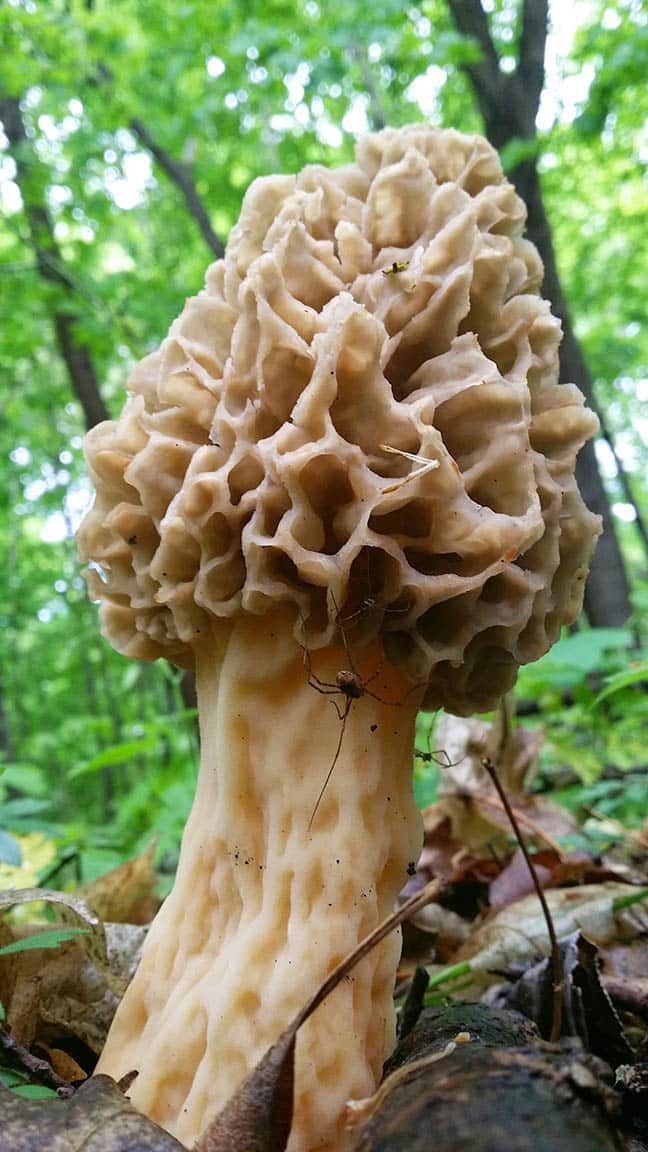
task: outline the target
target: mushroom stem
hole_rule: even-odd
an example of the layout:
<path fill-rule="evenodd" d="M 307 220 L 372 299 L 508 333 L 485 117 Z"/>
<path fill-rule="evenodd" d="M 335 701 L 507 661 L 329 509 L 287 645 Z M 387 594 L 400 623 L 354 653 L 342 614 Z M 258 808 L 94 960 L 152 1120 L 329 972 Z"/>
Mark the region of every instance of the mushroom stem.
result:
<path fill-rule="evenodd" d="M 310 830 L 309 818 L 338 743 L 340 722 L 329 696 L 313 687 L 285 611 L 262 618 L 240 616 L 230 625 L 218 622 L 196 653 L 202 752 L 196 800 L 184 835 L 176 884 L 151 929 L 141 963 L 117 1013 L 98 1069 L 117 1078 L 136 1067 L 139 1072 L 130 1093 L 134 1104 L 189 1147 L 328 973 L 391 909 L 421 846 L 420 820 L 411 791 L 415 716 L 420 698 L 374 647 L 357 668 L 376 696 L 399 704 L 391 707 L 366 694 L 349 709 L 340 755 Z M 333 1152 L 340 1147 L 344 1103 L 373 1093 L 394 1040 L 393 982 L 401 948 L 396 932 L 372 952 L 300 1029 L 297 1046 L 294 1121 L 289 1152 Z M 332 647 L 311 654 L 313 667 L 321 682 L 331 683 L 348 662 L 342 648 Z"/>

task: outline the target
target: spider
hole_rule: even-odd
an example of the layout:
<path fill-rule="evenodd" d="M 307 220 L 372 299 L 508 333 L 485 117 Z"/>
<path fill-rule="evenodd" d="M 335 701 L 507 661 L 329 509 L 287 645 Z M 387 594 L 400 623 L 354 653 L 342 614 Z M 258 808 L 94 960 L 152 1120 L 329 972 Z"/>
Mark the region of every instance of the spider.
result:
<path fill-rule="evenodd" d="M 336 618 L 341 634 L 349 668 L 338 670 L 334 681 L 323 681 L 313 672 L 310 650 L 303 646 L 304 658 L 308 673 L 308 685 L 321 694 L 330 697 L 341 724 L 339 736 L 333 759 L 317 798 L 308 826 L 310 831 L 322 799 L 340 755 L 348 717 L 354 702 L 367 696 L 381 704 L 399 708 L 407 696 L 419 686 L 415 684 L 400 701 L 389 701 L 370 690 L 369 685 L 379 677 L 384 661 L 380 662 L 375 670 L 367 679 L 363 679 L 356 669 L 349 648 L 344 627 L 339 618 L 339 613 L 335 604 L 337 614 Z M 340 696 L 343 703 L 334 698 Z"/>
<path fill-rule="evenodd" d="M 437 749 L 425 751 L 415 748 L 414 752 L 415 758 L 420 760 L 425 763 L 429 763 L 433 761 L 442 768 L 448 769 L 459 765 L 465 757 L 461 757 L 458 761 L 451 761 L 448 752 L 443 749 Z"/>
<path fill-rule="evenodd" d="M 360 571 L 354 574 L 353 581 L 356 591 L 355 599 L 358 606 L 343 613 L 338 607 L 334 597 L 333 602 L 336 610 L 335 621 L 342 633 L 362 621 L 362 618 L 383 613 L 387 615 L 399 615 L 410 612 L 412 603 L 392 605 L 388 601 L 386 591 L 378 592 L 374 589 L 374 577 L 371 566 L 371 559 L 368 553 L 363 553 L 362 558 L 364 571 Z M 357 598 L 360 590 L 367 592 L 358 603 Z"/>
<path fill-rule="evenodd" d="M 336 614 L 336 621 L 341 630 L 352 626 L 365 615 L 382 612 L 386 614 L 393 614 L 397 615 L 409 612 L 411 605 L 407 604 L 396 607 L 392 607 L 382 602 L 375 596 L 371 594 L 365 597 L 356 609 L 350 612 L 346 615 Z"/>
<path fill-rule="evenodd" d="M 465 759 L 465 755 L 460 757 L 457 761 L 452 761 L 448 753 L 445 749 L 431 749 L 431 741 L 436 721 L 436 713 L 435 713 L 432 724 L 428 730 L 427 739 L 427 752 L 414 747 L 414 757 L 427 764 L 434 762 L 442 768 L 448 769 L 459 765 Z"/>

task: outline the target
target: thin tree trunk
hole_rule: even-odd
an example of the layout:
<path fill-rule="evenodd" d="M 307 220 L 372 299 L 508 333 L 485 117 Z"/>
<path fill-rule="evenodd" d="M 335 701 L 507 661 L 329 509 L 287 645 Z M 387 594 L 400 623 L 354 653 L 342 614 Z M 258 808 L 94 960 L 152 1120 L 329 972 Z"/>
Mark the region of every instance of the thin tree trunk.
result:
<path fill-rule="evenodd" d="M 58 348 L 67 369 L 71 384 L 83 411 L 85 425 L 88 430 L 110 417 L 101 393 L 90 347 L 75 333 L 79 315 L 71 304 L 75 294 L 74 284 L 65 267 L 65 263 L 56 241 L 53 224 L 44 199 L 33 193 L 32 186 L 39 162 L 26 133 L 19 98 L 8 97 L 0 99 L 0 115 L 16 167 L 16 178 L 23 200 L 31 244 L 35 253 L 38 272 L 43 279 L 60 287 L 66 307 L 55 307 L 52 318 Z M 183 691 L 189 700 L 195 701 L 195 686 L 193 673 L 187 671 L 183 677 Z M 213 232 L 211 243 L 201 226 L 202 231 L 216 255 L 222 255 L 222 245 Z M 166 170 L 179 182 L 181 165 L 173 163 Z M 191 214 L 197 219 L 205 212 L 194 190 L 199 212 Z M 187 181 L 191 182 L 186 173 L 183 188 L 186 199 L 189 192 Z M 166 156 L 161 149 L 157 149 L 157 159 Z M 151 137 L 146 133 L 149 148 L 154 146 Z"/>
<path fill-rule="evenodd" d="M 589 441 L 581 451 L 577 464 L 577 477 L 582 494 L 590 509 L 603 517 L 604 531 L 599 541 L 585 592 L 585 607 L 590 623 L 598 625 L 615 626 L 623 624 L 630 614 L 627 579 L 624 564 L 611 519 L 610 503 L 601 479 L 593 442 Z M 560 380 L 576 383 L 593 409 L 598 408 L 590 375 L 579 343 L 575 335 L 569 311 L 559 278 L 550 228 L 542 198 L 539 175 L 535 163 L 527 162 L 513 170 L 512 179 L 527 204 L 528 212 L 527 233 L 541 254 L 545 268 L 543 288 L 562 324 L 563 330 L 560 358 Z"/>
<path fill-rule="evenodd" d="M 87 430 L 109 417 L 108 411 L 102 398 L 90 348 L 75 332 L 79 316 L 69 302 L 74 298 L 74 286 L 67 273 L 54 233 L 54 229 L 45 200 L 36 194 L 34 178 L 39 162 L 26 133 L 19 100 L 15 98 L 0 99 L 0 115 L 17 170 L 16 179 L 22 195 L 31 243 L 35 253 L 38 271 L 43 280 L 59 286 L 66 307 L 54 307 L 53 322 L 57 343 L 75 393 L 82 409 Z"/>
<path fill-rule="evenodd" d="M 490 33 L 487 16 L 479 0 L 448 0 L 449 9 L 459 32 L 477 41 L 483 55 L 479 62 L 464 66 L 473 88 L 484 121 L 486 134 L 495 147 L 501 148 L 514 139 L 534 139 L 535 122 L 544 81 L 544 60 L 548 13 L 547 0 L 524 0 L 521 17 L 521 30 L 517 69 L 512 73 L 503 73 L 499 67 L 499 59 Z M 577 465 L 577 479 L 588 506 L 603 517 L 604 531 L 595 553 L 585 597 L 586 614 L 594 626 L 615 626 L 624 623 L 630 614 L 629 590 L 626 571 L 612 520 L 609 501 L 599 471 L 594 448 L 590 441 L 580 453 Z M 550 225 L 546 214 L 537 164 L 534 158 L 523 161 L 510 175 L 528 209 L 527 233 L 538 249 L 545 267 L 544 292 L 562 323 L 564 336 L 561 348 L 561 380 L 576 383 L 592 407 L 597 408 L 591 377 L 575 334 L 558 274 Z"/>

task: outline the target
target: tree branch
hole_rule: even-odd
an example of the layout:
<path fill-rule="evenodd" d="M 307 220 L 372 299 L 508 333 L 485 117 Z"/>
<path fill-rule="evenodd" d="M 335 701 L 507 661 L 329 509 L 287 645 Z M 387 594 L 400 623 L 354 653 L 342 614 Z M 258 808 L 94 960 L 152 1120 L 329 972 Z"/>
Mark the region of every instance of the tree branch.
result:
<path fill-rule="evenodd" d="M 55 238 L 53 225 L 45 202 L 34 197 L 30 188 L 33 166 L 36 162 L 26 134 L 19 101 L 15 98 L 2 98 L 0 102 L 0 115 L 16 167 L 16 179 L 22 195 L 31 242 L 35 253 L 38 272 L 43 280 L 58 285 L 69 300 L 74 294 L 73 282 L 67 273 Z M 85 424 L 88 429 L 110 416 L 102 398 L 90 348 L 76 333 L 76 326 L 80 318 L 74 310 L 54 306 L 53 321 L 58 347 L 67 369 L 72 386 L 82 408 Z"/>
<path fill-rule="evenodd" d="M 177 186 L 183 194 L 189 213 L 196 222 L 205 241 L 217 259 L 223 258 L 224 252 L 224 245 L 213 229 L 207 212 L 200 198 L 188 167 L 181 162 L 176 160 L 157 143 L 139 117 L 133 117 L 130 122 L 130 128 L 141 142 L 153 156 L 162 169 Z"/>

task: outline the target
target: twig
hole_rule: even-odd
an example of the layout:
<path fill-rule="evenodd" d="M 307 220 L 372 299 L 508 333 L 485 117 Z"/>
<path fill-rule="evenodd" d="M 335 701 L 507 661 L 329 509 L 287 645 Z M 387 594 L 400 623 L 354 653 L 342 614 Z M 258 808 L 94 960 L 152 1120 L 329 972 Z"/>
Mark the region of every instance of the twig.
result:
<path fill-rule="evenodd" d="M 443 883 L 440 879 L 434 879 L 407 901 L 396 911 L 387 917 L 333 970 L 311 999 L 304 1005 L 289 1027 L 295 1031 L 308 1019 L 330 993 L 337 987 L 340 982 L 366 955 L 407 918 L 433 900 L 442 891 Z"/>
<path fill-rule="evenodd" d="M 414 1029 L 423 1008 L 425 996 L 430 978 L 426 968 L 417 966 L 400 1013 L 398 1029 L 398 1038 L 400 1042 Z"/>
<path fill-rule="evenodd" d="M 0 1047 L 15 1058 L 18 1063 L 33 1077 L 42 1084 L 56 1091 L 59 1097 L 66 1098 L 73 1096 L 75 1092 L 75 1087 L 56 1074 L 48 1062 L 33 1055 L 24 1047 L 12 1038 L 4 1029 L 0 1027 Z"/>
<path fill-rule="evenodd" d="M 134 116 L 131 120 L 129 126 L 141 142 L 151 153 L 162 169 L 181 191 L 189 213 L 196 223 L 206 243 L 216 258 L 221 259 L 224 254 L 224 245 L 213 229 L 207 210 L 198 193 L 189 168 L 186 164 L 177 160 L 167 152 L 151 134 L 140 117 Z"/>
<path fill-rule="evenodd" d="M 561 954 L 551 914 L 542 888 L 522 835 L 517 819 L 499 780 L 494 764 L 487 757 L 481 762 L 489 775 L 506 812 L 527 865 L 537 895 L 541 905 L 546 924 L 551 947 L 551 954 L 553 973 L 553 994 L 552 1023 L 550 1041 L 555 1044 L 560 1038 L 562 1027 L 563 971 Z"/>
<path fill-rule="evenodd" d="M 544 831 L 534 820 L 518 809 L 511 806 L 520 824 L 524 825 L 533 836 L 544 843 L 557 855 L 560 861 L 564 860 L 565 854 L 552 836 Z M 499 811 L 505 810 L 503 805 L 494 798 L 477 791 L 472 797 L 481 804 L 494 808 Z"/>

